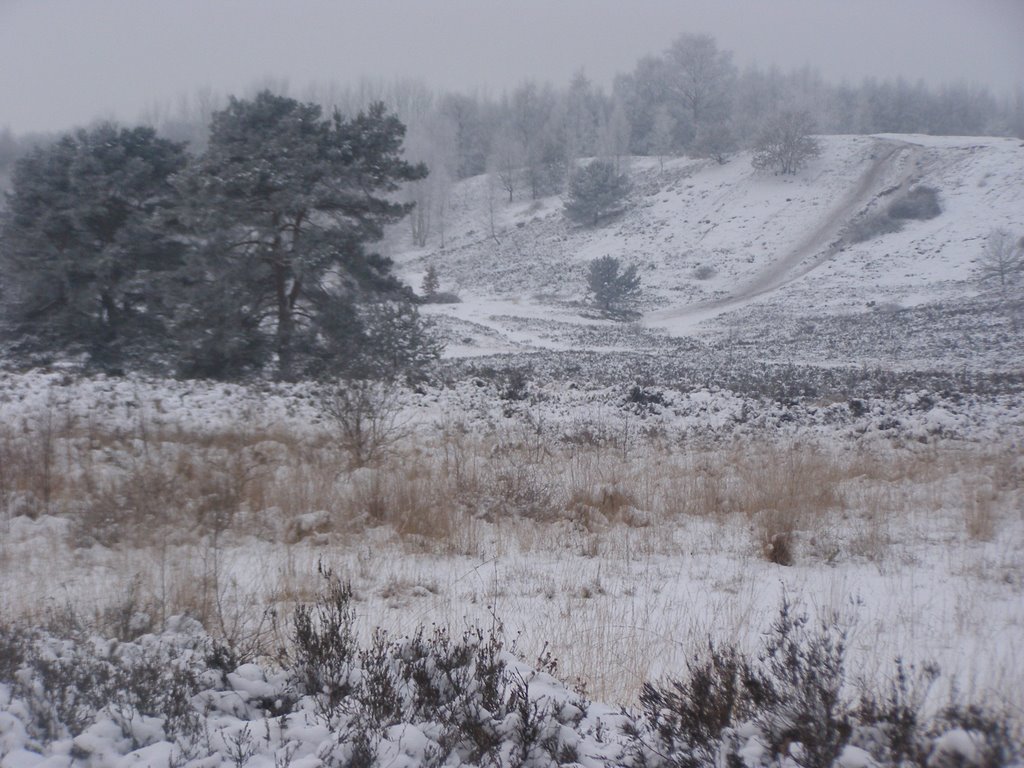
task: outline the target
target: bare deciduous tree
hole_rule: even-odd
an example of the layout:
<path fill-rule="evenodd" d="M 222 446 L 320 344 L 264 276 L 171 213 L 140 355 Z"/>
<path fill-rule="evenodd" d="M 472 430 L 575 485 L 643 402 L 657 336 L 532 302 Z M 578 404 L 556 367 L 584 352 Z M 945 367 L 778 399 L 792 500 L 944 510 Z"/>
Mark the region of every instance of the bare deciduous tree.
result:
<path fill-rule="evenodd" d="M 706 133 L 708 126 L 721 125 L 728 120 L 731 110 L 731 94 L 734 89 L 735 71 L 730 52 L 719 50 L 713 37 L 705 35 L 684 34 L 675 40 L 665 55 L 668 71 L 668 85 L 678 109 L 676 115 L 688 148 L 702 130 Z"/>
<path fill-rule="evenodd" d="M 820 143 L 810 134 L 813 129 L 813 120 L 807 111 L 784 110 L 767 122 L 756 141 L 752 161 L 753 167 L 758 170 L 772 170 L 776 173 L 795 174 L 812 158 L 821 154 Z"/>
<path fill-rule="evenodd" d="M 491 155 L 488 163 L 489 173 L 495 175 L 501 188 L 508 194 L 508 202 L 511 203 L 518 184 L 526 153 L 521 143 L 509 128 L 500 128 L 494 138 Z"/>
<path fill-rule="evenodd" d="M 979 260 L 978 272 L 980 283 L 996 283 L 1004 302 L 1007 297 L 1007 289 L 1024 274 L 1024 237 L 1017 239 L 1006 229 L 995 229 L 988 235 L 984 250 Z"/>

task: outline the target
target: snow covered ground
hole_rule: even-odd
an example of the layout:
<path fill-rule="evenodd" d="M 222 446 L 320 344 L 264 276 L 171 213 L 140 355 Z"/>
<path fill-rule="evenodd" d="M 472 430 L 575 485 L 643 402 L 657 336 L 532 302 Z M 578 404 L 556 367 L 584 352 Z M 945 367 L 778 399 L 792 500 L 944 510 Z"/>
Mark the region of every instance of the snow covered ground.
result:
<path fill-rule="evenodd" d="M 528 661 L 547 648 L 559 658 L 561 678 L 585 685 L 590 699 L 633 706 L 643 683 L 678 671 L 711 639 L 756 652 L 785 595 L 816 619 L 833 621 L 848 633 L 848 680 L 884 686 L 898 658 L 943 669 L 929 706 L 939 708 L 950 690 L 1021 717 L 1024 700 L 1024 370 L 1019 307 L 978 286 L 974 273 L 986 234 L 999 226 L 1024 235 L 1024 144 L 1007 138 L 825 137 L 823 154 L 795 178 L 755 174 L 743 154 L 724 165 L 685 159 L 632 161 L 632 206 L 624 216 L 594 231 L 566 225 L 557 198 L 497 205 L 492 232 L 483 179 L 470 179 L 454 189 L 444 248 L 411 249 L 399 230 L 389 244 L 402 275 L 415 287 L 430 263 L 462 303 L 426 306 L 448 341 L 447 360 L 435 383 L 387 400 L 393 438 L 376 466 L 358 468 L 314 386 L 240 385 L 78 376 L 73 369 L 0 374 L 0 616 L 41 621 L 68 605 L 97 620 L 125 610 L 149 631 L 179 612 L 201 617 L 208 631 L 248 646 L 264 666 L 286 631 L 273 621 L 316 594 L 318 562 L 351 580 L 361 640 L 382 626 L 399 638 L 432 623 L 457 633 L 499 621 Z M 584 277 L 588 260 L 605 254 L 640 266 L 642 318 L 625 323 L 598 317 L 585 306 Z M 845 226 L 916 184 L 937 188 L 943 214 L 862 243 L 845 242 Z M 0 685 L 0 766 L 40 764 L 8 715 Z M 78 764 L 114 764 L 118 735 L 94 730 Z M 323 733 L 304 730 L 295 764 L 312 764 Z M 427 752 L 388 740 L 395 764 L 418 764 Z M 168 764 L 168 746 L 158 746 L 123 764 Z M 235 739 L 248 718 L 244 706 L 221 722 Z M 258 669 L 237 671 L 239 689 L 266 683 Z M 592 738 L 586 765 L 612 754 Z M 269 746 L 250 765 L 275 763 Z M 68 764 L 69 741 L 50 764 Z"/>
<path fill-rule="evenodd" d="M 824 137 L 822 155 L 794 178 L 754 172 L 743 152 L 722 166 L 707 160 L 671 159 L 662 171 L 653 159 L 635 158 L 631 168 L 634 189 L 628 214 L 598 229 L 578 229 L 563 220 L 559 197 L 499 207 L 492 237 L 485 207 L 485 180 L 472 178 L 454 191 L 445 249 L 412 250 L 398 237 L 392 252 L 411 285 L 418 285 L 427 264 L 436 266 L 444 289 L 458 292 L 463 303 L 428 307 L 428 311 L 452 320 L 452 356 L 539 348 L 559 350 L 579 348 L 578 330 L 614 324 L 581 318 L 587 262 L 608 254 L 639 267 L 644 289 L 640 307 L 648 313 L 629 341 L 613 341 L 608 348 L 657 348 L 657 335 L 645 334 L 645 326 L 695 338 L 719 338 L 723 331 L 770 347 L 786 340 L 784 333 L 803 320 L 808 327 L 827 320 L 883 327 L 888 344 L 873 343 L 857 350 L 849 343 L 795 352 L 816 362 L 942 368 L 954 357 L 957 367 L 1020 370 L 1020 333 L 1010 333 L 1007 313 L 980 290 L 974 274 L 987 234 L 995 228 L 1022 229 L 1024 148 L 1019 140 L 975 137 Z M 844 243 L 841 234 L 852 219 L 887 205 L 899 185 L 937 188 L 944 213 L 929 221 L 908 221 L 903 230 L 859 243 Z M 922 312 L 928 315 L 927 329 L 906 328 Z M 924 332 L 943 337 L 941 345 L 919 343 Z"/>

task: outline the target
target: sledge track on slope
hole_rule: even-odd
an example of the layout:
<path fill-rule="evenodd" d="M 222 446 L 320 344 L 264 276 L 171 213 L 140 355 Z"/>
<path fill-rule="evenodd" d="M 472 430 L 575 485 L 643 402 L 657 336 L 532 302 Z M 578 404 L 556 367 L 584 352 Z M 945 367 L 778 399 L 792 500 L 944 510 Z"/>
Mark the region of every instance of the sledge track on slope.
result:
<path fill-rule="evenodd" d="M 650 313 L 645 316 L 643 323 L 658 326 L 661 322 L 689 318 L 708 319 L 788 284 L 808 273 L 835 257 L 846 244 L 837 235 L 882 191 L 878 188 L 881 180 L 901 156 L 909 155 L 907 169 L 897 182 L 900 188 L 907 186 L 916 171 L 916 160 L 924 149 L 908 142 L 880 138 L 875 140 L 875 157 L 856 185 L 827 216 L 825 220 L 788 253 L 764 268 L 736 289 L 731 295 L 718 299 Z"/>

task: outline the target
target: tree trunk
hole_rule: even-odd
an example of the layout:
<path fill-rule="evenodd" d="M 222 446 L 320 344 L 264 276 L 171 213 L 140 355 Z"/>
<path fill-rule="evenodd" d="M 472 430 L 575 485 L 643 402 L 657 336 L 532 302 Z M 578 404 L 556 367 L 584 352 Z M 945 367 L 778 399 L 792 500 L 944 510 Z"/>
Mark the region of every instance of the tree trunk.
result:
<path fill-rule="evenodd" d="M 275 261 L 274 268 L 275 291 L 277 306 L 277 322 L 276 343 L 278 359 L 278 377 L 287 381 L 292 378 L 294 357 L 293 352 L 294 318 L 287 285 L 287 266 L 279 261 Z"/>

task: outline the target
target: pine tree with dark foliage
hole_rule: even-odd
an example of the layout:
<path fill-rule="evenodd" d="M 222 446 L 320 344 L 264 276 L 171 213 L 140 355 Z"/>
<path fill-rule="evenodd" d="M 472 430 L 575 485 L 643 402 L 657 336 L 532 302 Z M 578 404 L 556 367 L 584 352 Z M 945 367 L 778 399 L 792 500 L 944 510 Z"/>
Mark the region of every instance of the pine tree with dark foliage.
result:
<path fill-rule="evenodd" d="M 262 344 L 249 344 L 227 337 L 218 340 L 199 324 L 207 342 L 274 356 L 280 378 L 343 368 L 364 331 L 357 307 L 364 298 L 408 303 L 413 296 L 391 273 L 391 261 L 367 250 L 365 245 L 381 240 L 385 226 L 404 217 L 412 206 L 394 201 L 391 195 L 404 182 L 424 178 L 426 167 L 409 163 L 402 158 L 403 125 L 379 104 L 349 120 L 337 113 L 325 120 L 319 107 L 264 91 L 251 100 L 232 99 L 228 107 L 214 116 L 207 151 L 179 181 L 182 197 L 189 202 L 184 216 L 194 239 L 199 243 L 218 242 L 222 247 L 201 249 L 193 276 L 202 291 L 216 293 L 216 286 L 227 274 L 236 276 L 233 312 L 238 312 L 239 329 L 262 337 Z M 254 364 L 271 362 L 267 357 Z"/>
<path fill-rule="evenodd" d="M 634 298 L 640 289 L 640 279 L 635 265 L 631 265 L 622 271 L 620 260 L 611 256 L 604 256 L 590 262 L 588 273 L 588 289 L 597 307 L 606 312 L 621 312 L 625 303 Z"/>
<path fill-rule="evenodd" d="M 53 355 L 87 353 L 89 362 L 115 368 L 128 364 L 138 365 L 163 344 L 166 328 L 166 311 L 158 279 L 181 264 L 183 245 L 171 237 L 159 219 L 177 202 L 169 178 L 185 166 L 184 146 L 157 137 L 151 128 L 123 128 L 107 123 L 65 136 L 52 145 L 34 150 L 16 163 L 0 238 L 5 279 L 3 336 L 16 358 L 26 362 Z"/>
<path fill-rule="evenodd" d="M 569 182 L 568 197 L 564 205 L 565 216 L 578 223 L 589 226 L 596 226 L 602 220 L 624 210 L 626 198 L 630 190 L 630 184 L 625 174 L 618 173 L 612 163 L 604 160 L 595 160 L 574 173 Z"/>

